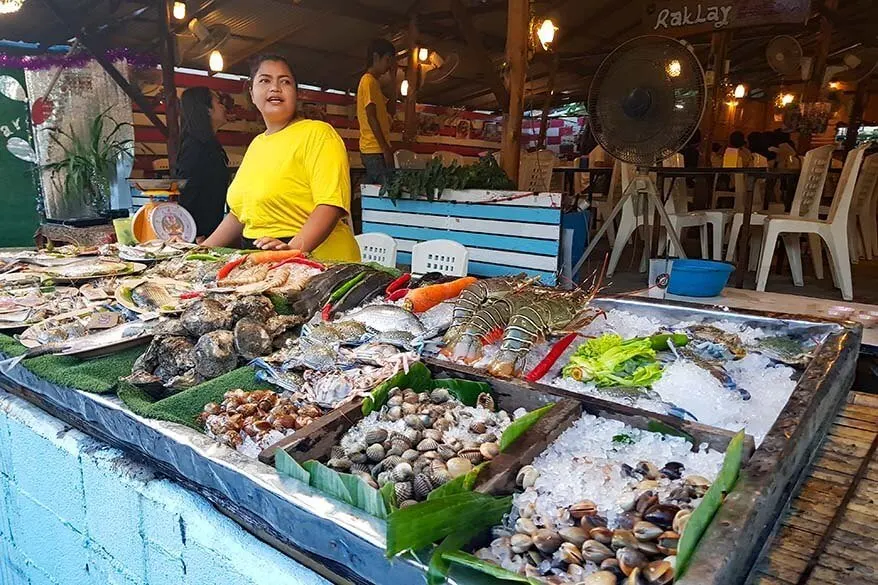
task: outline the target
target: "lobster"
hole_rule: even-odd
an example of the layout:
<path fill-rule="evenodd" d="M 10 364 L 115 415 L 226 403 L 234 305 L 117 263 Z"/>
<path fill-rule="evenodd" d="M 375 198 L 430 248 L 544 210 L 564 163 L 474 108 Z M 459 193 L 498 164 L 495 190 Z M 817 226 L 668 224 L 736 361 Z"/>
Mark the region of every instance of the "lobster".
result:
<path fill-rule="evenodd" d="M 502 277 L 480 280 L 466 287 L 461 293 L 455 305 L 452 316 L 452 322 L 445 336 L 446 346 L 459 338 L 461 328 L 466 325 L 480 308 L 487 304 L 502 298 L 533 283 L 537 279 L 529 278 L 523 274 L 515 276 Z"/>

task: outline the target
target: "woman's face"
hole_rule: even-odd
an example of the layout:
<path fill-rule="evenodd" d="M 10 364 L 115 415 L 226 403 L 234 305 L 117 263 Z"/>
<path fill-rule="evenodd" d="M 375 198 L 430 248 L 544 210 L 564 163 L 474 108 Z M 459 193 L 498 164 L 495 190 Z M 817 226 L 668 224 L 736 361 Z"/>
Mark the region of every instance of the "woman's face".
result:
<path fill-rule="evenodd" d="M 216 92 L 211 92 L 211 99 L 210 116 L 212 125 L 215 130 L 218 129 L 227 122 L 227 111 L 223 102 Z"/>
<path fill-rule="evenodd" d="M 258 70 L 252 81 L 251 97 L 255 105 L 262 115 L 267 125 L 272 124 L 284 124 L 293 119 L 296 111 L 297 97 L 293 75 L 285 63 L 277 61 L 264 61 L 260 65 Z"/>

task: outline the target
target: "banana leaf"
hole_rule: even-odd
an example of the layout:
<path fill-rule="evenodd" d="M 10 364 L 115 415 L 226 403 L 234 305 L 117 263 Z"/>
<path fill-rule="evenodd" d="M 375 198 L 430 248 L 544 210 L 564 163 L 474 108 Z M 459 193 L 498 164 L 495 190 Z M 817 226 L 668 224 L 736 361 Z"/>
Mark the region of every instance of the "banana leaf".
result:
<path fill-rule="evenodd" d="M 707 529 L 716 513 L 722 505 L 725 495 L 731 492 L 737 480 L 742 462 L 744 435 L 743 429 L 731 439 L 725 455 L 722 469 L 698 506 L 691 515 L 678 545 L 676 567 L 676 580 L 683 576 L 703 534 Z"/>
<path fill-rule="evenodd" d="M 275 460 L 275 466 L 277 471 L 282 474 L 310 485 L 310 473 L 305 469 L 292 457 L 284 450 L 280 449 L 276 451 Z"/>
<path fill-rule="evenodd" d="M 451 562 L 442 556 L 446 553 L 457 551 L 463 547 L 479 534 L 482 529 L 477 529 L 465 530 L 461 532 L 447 536 L 434 550 L 431 556 L 426 577 L 427 585 L 443 585 L 447 580 L 448 573 L 450 569 Z"/>
<path fill-rule="evenodd" d="M 696 440 L 691 435 L 664 423 L 656 420 L 650 420 L 647 426 L 647 430 L 665 435 L 681 437 L 693 445 L 697 445 Z"/>
<path fill-rule="evenodd" d="M 310 485 L 316 489 L 334 498 L 350 505 L 354 505 L 354 499 L 345 483 L 341 478 L 339 473 L 331 469 L 316 461 L 310 460 L 301 465 L 310 473 Z"/>
<path fill-rule="evenodd" d="M 388 482 L 380 489 L 380 493 L 385 503 L 386 509 L 391 513 L 398 509 L 396 505 L 395 499 L 394 482 Z"/>
<path fill-rule="evenodd" d="M 471 407 L 476 406 L 478 397 L 481 393 L 485 393 L 492 394 L 492 389 L 488 383 L 459 379 L 446 378 L 444 379 L 434 379 L 432 386 L 434 388 L 445 388 L 460 401 L 464 404 Z"/>
<path fill-rule="evenodd" d="M 540 408 L 529 413 L 521 417 L 510 424 L 503 433 L 500 439 L 499 447 L 501 452 L 505 451 L 509 447 L 522 435 L 541 419 L 549 410 L 555 406 L 555 402 Z"/>
<path fill-rule="evenodd" d="M 430 492 L 427 497 L 428 501 L 434 499 L 446 497 L 460 493 L 469 492 L 473 489 L 480 473 L 489 463 L 485 462 L 474 467 L 471 471 L 452 480 Z"/>
<path fill-rule="evenodd" d="M 492 563 L 483 560 L 462 551 L 455 551 L 453 552 L 447 552 L 442 554 L 443 559 L 475 570 L 484 573 L 501 580 L 524 583 L 531 585 L 541 585 L 541 581 L 508 571 Z"/>
<path fill-rule="evenodd" d="M 368 397 L 363 401 L 362 410 L 364 416 L 368 416 L 372 411 L 380 409 L 385 403 L 391 389 L 395 387 L 412 389 L 417 392 L 422 392 L 431 389 L 432 375 L 429 369 L 420 362 L 414 362 L 409 368 L 408 372 L 400 371 L 374 389 Z"/>
<path fill-rule="evenodd" d="M 512 497 L 495 498 L 491 496 L 473 492 L 465 492 L 446 497 L 430 500 L 393 512 L 387 519 L 387 557 L 391 558 L 406 550 L 418 550 L 434 543 L 450 535 L 479 528 L 486 529 L 501 522 L 504 514 L 511 508 Z"/>
<path fill-rule="evenodd" d="M 382 493 L 378 490 L 365 483 L 362 478 L 351 474 L 343 473 L 338 473 L 339 477 L 345 485 L 353 499 L 353 505 L 357 508 L 379 519 L 385 519 L 389 513 L 389 508 L 385 503 Z"/>

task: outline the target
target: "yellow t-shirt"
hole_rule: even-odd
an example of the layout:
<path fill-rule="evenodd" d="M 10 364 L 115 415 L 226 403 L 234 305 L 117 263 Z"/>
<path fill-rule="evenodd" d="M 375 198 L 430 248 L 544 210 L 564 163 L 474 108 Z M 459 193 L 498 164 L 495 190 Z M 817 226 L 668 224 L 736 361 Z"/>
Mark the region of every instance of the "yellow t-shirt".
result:
<path fill-rule="evenodd" d="M 369 123 L 365 108 L 370 104 L 376 104 L 377 118 L 383 135 L 389 142 L 390 136 L 390 121 L 387 109 L 387 99 L 382 92 L 379 81 L 371 74 L 367 72 L 361 78 L 357 92 L 357 114 L 360 134 L 359 149 L 362 154 L 381 154 L 382 150 L 376 137 Z"/>
<path fill-rule="evenodd" d="M 279 132 L 269 135 L 261 134 L 254 139 L 248 148 L 238 171 L 228 191 L 227 202 L 231 211 L 244 226 L 243 237 L 253 239 L 264 237 L 288 238 L 297 235 L 317 205 L 324 204 L 339 207 L 350 213 L 351 192 L 348 155 L 342 139 L 330 125 L 321 121 L 304 119 L 295 122 Z M 327 239 L 311 253 L 316 258 L 325 260 L 360 261 L 359 248 L 347 223 L 340 220 Z"/>

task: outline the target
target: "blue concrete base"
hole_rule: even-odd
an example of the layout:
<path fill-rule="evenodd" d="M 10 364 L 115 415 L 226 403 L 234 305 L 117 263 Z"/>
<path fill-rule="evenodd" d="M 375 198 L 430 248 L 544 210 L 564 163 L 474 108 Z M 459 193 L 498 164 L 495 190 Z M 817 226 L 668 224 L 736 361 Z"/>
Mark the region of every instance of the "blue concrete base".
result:
<path fill-rule="evenodd" d="M 151 468 L 135 462 L 120 452 L 68 426 L 26 402 L 0 391 L 0 585 L 313 585 L 329 583 L 325 579 L 242 530 L 238 525 L 215 510 L 207 500 L 166 479 L 159 479 Z"/>

